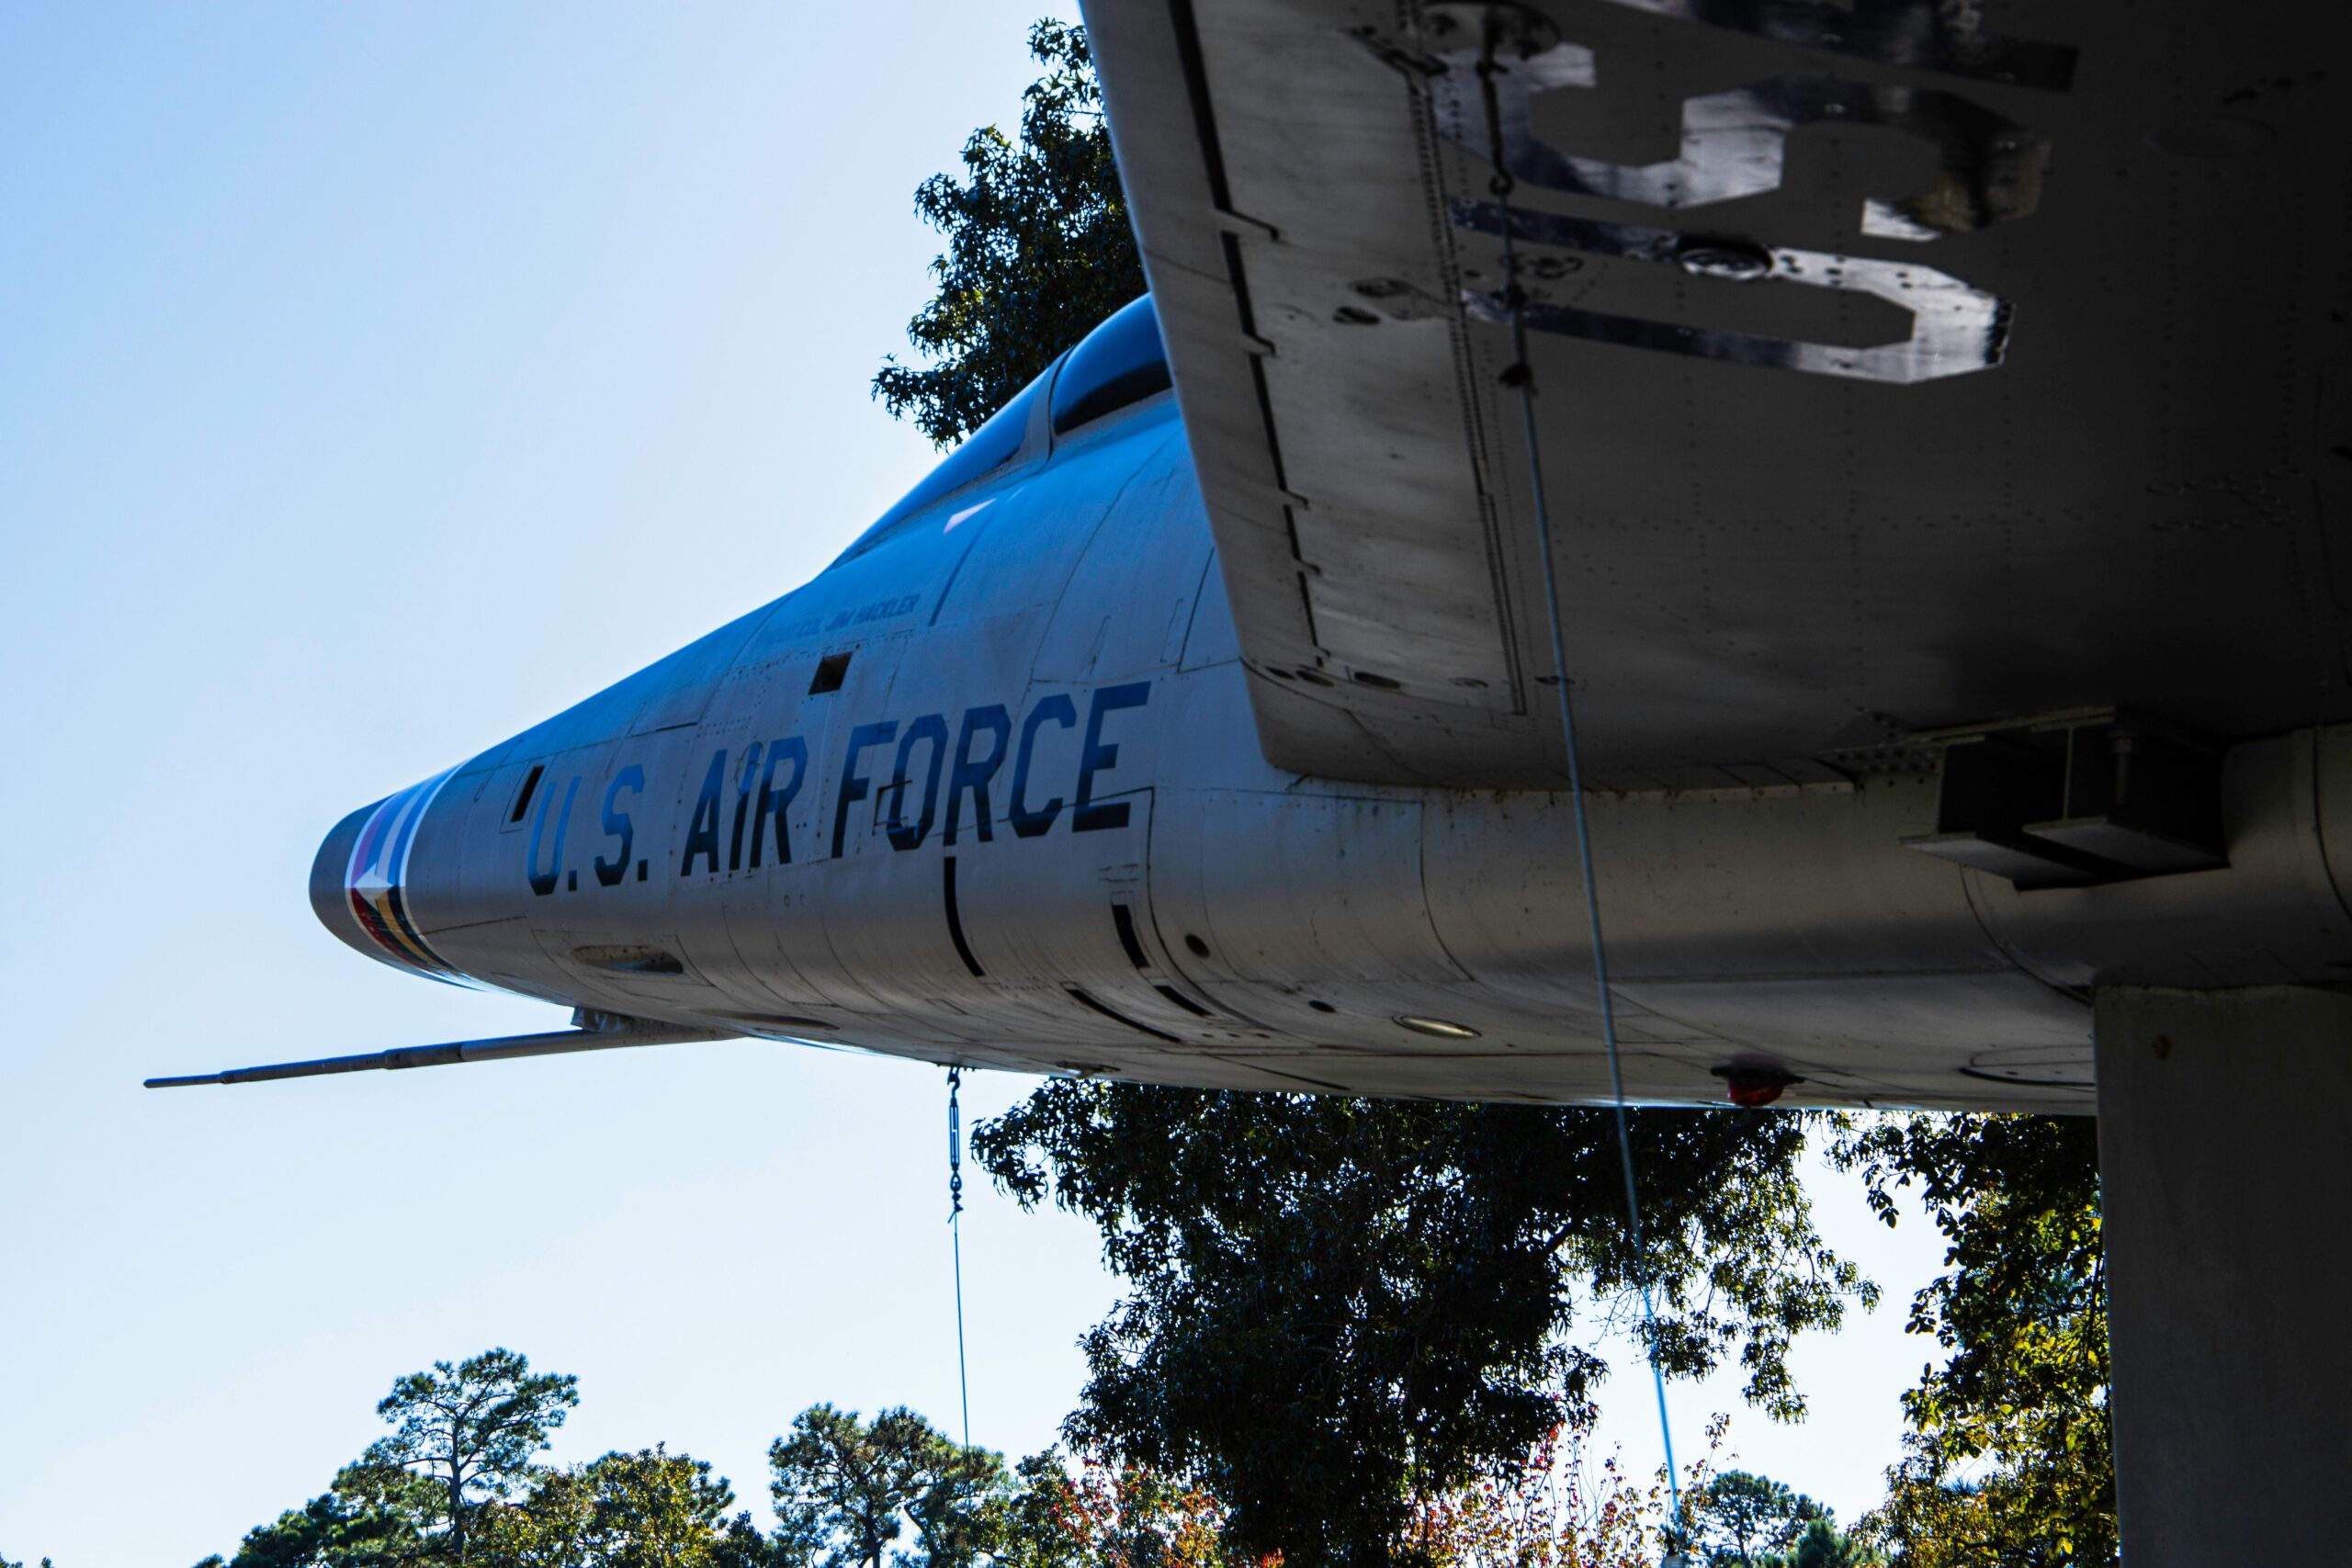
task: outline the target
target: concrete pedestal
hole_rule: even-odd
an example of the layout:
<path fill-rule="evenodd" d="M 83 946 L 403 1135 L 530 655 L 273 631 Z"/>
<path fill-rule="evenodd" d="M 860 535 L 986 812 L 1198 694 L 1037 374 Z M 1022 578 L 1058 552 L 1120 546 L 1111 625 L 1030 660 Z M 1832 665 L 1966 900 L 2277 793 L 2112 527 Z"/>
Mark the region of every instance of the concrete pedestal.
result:
<path fill-rule="evenodd" d="M 2201 992 L 2118 987 L 2097 996 L 2098 1105 L 2114 1384 L 2112 1412 L 2123 1560 L 2133 1568 L 2211 1568 L 2214 1564 L 2316 1565 L 2352 1562 L 2345 1499 L 2352 1485 L 2352 997 L 2311 988 L 2274 987 Z"/>

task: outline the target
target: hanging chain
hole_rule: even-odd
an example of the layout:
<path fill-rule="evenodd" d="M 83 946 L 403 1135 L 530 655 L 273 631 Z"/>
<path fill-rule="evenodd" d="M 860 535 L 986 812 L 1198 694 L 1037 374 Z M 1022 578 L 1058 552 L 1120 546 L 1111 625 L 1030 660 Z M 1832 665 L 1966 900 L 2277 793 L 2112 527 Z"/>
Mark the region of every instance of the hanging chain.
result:
<path fill-rule="evenodd" d="M 962 1193 L 963 1182 L 960 1175 L 961 1144 L 959 1096 L 961 1066 L 951 1066 L 948 1073 L 948 1154 L 950 1169 L 951 1224 L 955 1224 L 963 1210 Z"/>
<path fill-rule="evenodd" d="M 1526 292 L 1521 284 L 1511 199 L 1516 185 L 1504 152 L 1496 75 L 1504 69 L 1496 62 L 1497 24 L 1490 10 L 1477 69 L 1493 170 L 1488 187 L 1501 208 L 1504 283 L 1500 302 L 1510 313 L 1513 360 L 1499 378 L 1520 395 L 1531 495 L 1542 560 L 1555 674 L 1600 1020 L 1611 1084 L 1614 1119 L 1627 1201 L 1634 1270 L 1640 1292 L 1672 1512 L 1666 1542 L 1668 1564 L 1688 1562 L 1682 1551 L 1683 1507 L 1657 1344 L 1657 1315 L 1638 1194 L 1620 1049 L 1616 1031 L 1564 637 L 1556 565 L 1542 466 L 1525 321 Z"/>
<path fill-rule="evenodd" d="M 951 1066 L 948 1073 L 948 1145 L 951 1209 L 949 1218 L 953 1251 L 958 1374 L 964 1447 L 970 1448 L 969 1410 L 960 1257 L 960 1216 L 963 1211 L 963 1181 L 960 1173 L 962 1138 L 961 1134 L 959 1096 L 961 1066 Z"/>

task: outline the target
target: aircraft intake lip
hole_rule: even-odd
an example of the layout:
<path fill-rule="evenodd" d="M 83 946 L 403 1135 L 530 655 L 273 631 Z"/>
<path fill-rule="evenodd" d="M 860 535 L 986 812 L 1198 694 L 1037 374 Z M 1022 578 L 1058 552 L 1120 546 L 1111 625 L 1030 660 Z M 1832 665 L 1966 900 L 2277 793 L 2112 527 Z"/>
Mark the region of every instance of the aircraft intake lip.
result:
<path fill-rule="evenodd" d="M 309 895 L 314 915 L 325 928 L 342 941 L 374 957 L 379 951 L 367 942 L 354 922 L 347 900 L 346 876 L 355 845 L 365 826 L 381 804 L 380 800 L 349 813 L 334 826 L 321 844 L 309 876 Z"/>
<path fill-rule="evenodd" d="M 419 975 L 455 983 L 462 976 L 434 950 L 408 903 L 409 861 L 417 835 L 439 792 L 456 771 L 452 769 L 345 817 L 326 837 L 314 862 L 309 886 L 314 913 L 335 937 L 368 956 Z"/>

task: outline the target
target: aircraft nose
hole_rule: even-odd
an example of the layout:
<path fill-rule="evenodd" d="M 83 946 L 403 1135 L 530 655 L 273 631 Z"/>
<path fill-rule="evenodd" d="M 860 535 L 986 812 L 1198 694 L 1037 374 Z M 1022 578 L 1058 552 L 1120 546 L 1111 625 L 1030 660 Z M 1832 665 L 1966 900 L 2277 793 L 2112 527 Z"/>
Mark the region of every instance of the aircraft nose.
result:
<path fill-rule="evenodd" d="M 421 931 L 409 904 L 407 883 L 409 859 L 419 827 L 449 773 L 444 773 L 347 815 L 326 835 L 314 860 L 308 886 L 314 913 L 332 934 L 367 956 L 435 978 L 455 979 L 458 972 L 438 956 Z"/>
<path fill-rule="evenodd" d="M 373 805 L 353 811 L 342 818 L 323 840 L 314 859 L 309 880 L 310 899 L 317 919 L 339 939 L 368 951 L 353 914 L 346 891 L 346 877 L 355 844 L 378 806 Z"/>

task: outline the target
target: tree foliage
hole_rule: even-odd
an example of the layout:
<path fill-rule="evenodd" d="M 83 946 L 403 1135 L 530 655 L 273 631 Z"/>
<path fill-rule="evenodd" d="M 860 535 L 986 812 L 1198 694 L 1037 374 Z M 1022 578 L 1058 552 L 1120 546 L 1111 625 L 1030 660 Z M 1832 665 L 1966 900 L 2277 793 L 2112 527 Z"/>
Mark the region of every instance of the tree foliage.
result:
<path fill-rule="evenodd" d="M 2011 1115 L 1911 1116 L 1856 1124 L 1837 1145 L 1838 1163 L 1862 1171 L 1873 1206 L 1888 1224 L 1896 1223 L 1899 1193 L 1913 1187 L 1948 1244 L 1945 1272 L 1914 1297 L 1908 1325 L 1950 1352 L 1903 1399 L 1912 1428 L 1902 1461 L 1888 1472 L 1890 1499 L 1863 1524 L 1907 1568 L 1994 1562 L 2026 1568 L 2113 1564 L 2119 1555 L 2107 1405 L 2109 1368 L 2095 1120 Z"/>
<path fill-rule="evenodd" d="M 1090 1459 L 1073 1472 L 1058 1453 L 1051 1450 L 1023 1460 L 1016 1469 L 1013 1488 L 996 1515 L 989 1556 L 1000 1568 L 1252 1568 L 1245 1560 L 1231 1554 L 1222 1506 L 1205 1492 L 1141 1466 Z"/>
<path fill-rule="evenodd" d="M 536 1470 L 507 1496 L 474 1509 L 466 1547 L 469 1562 L 488 1568 L 770 1568 L 773 1550 L 743 1513 L 725 1517 L 734 1496 L 725 1479 L 711 1476 L 708 1464 L 657 1448 L 636 1453 L 615 1452 L 576 1467 Z M 368 1483 L 385 1473 L 352 1466 L 340 1474 L 335 1490 L 249 1533 L 227 1568 L 390 1568 L 394 1565 L 456 1562 L 456 1546 L 435 1483 L 415 1477 L 394 1497 L 370 1491 Z M 216 1556 L 198 1568 L 220 1568 Z"/>
<path fill-rule="evenodd" d="M 1646 1487 L 1632 1480 L 1613 1453 L 1589 1471 L 1583 1462 L 1589 1426 L 1563 1421 L 1515 1467 L 1482 1476 L 1462 1489 L 1417 1502 L 1410 1535 L 1412 1555 L 1436 1568 L 1645 1568 L 1674 1560 L 1674 1550 L 1690 1535 L 1692 1501 L 1706 1490 L 1728 1421 L 1719 1414 L 1707 1427 L 1708 1452 L 1686 1466 L 1679 1479 L 1683 1510 L 1679 1516 L 1664 1466 Z"/>
<path fill-rule="evenodd" d="M 945 447 L 970 433 L 1109 313 L 1146 290 L 1114 157 L 1084 28 L 1043 19 L 1032 27 L 1029 49 L 1046 72 L 1025 91 L 1017 141 L 992 126 L 976 130 L 962 148 L 963 179 L 943 173 L 925 180 L 914 196 L 918 214 L 946 237 L 946 251 L 931 264 L 936 292 L 908 323 L 908 337 L 933 364 L 910 367 L 890 357 L 873 379 L 873 391 L 896 416 L 910 417 L 938 446 Z"/>
<path fill-rule="evenodd" d="M 1025 1459 L 1009 1474 L 998 1454 L 954 1443 L 911 1410 L 886 1410 L 870 1422 L 822 1404 L 804 1412 L 769 1450 L 780 1528 L 763 1535 L 707 1463 L 657 1446 L 566 1467 L 534 1465 L 509 1473 L 505 1493 L 473 1505 L 466 1551 L 479 1568 L 1283 1568 L 1283 1559 L 1245 1548 L 1222 1501 L 1201 1485 L 1148 1465 L 1091 1455 L 1075 1463 L 1055 1450 Z M 1690 1538 L 1695 1499 L 1707 1494 L 1726 1418 L 1710 1424 L 1708 1451 L 1683 1476 L 1684 1516 L 1672 1522 L 1664 1472 L 1646 1488 L 1630 1482 L 1612 1457 L 1589 1476 L 1577 1464 L 1587 1430 L 1562 1423 L 1510 1465 L 1454 1490 L 1415 1498 L 1405 1554 L 1433 1568 L 1650 1568 L 1671 1540 Z M 457 1561 L 441 1477 L 394 1465 L 351 1465 L 338 1473 L 335 1490 L 247 1534 L 233 1568 L 382 1568 Z M 1813 1532 L 1786 1558 L 1758 1558 L 1772 1568 L 1845 1568 L 1862 1562 L 1835 1532 Z M 464 1372 L 436 1364 L 443 1387 Z M 1838 1550 L 1812 1552 L 1815 1534 Z M 216 1555 L 198 1568 L 229 1568 Z"/>
<path fill-rule="evenodd" d="M 439 1560 L 424 1521 L 433 1514 L 428 1483 L 413 1479 L 402 1506 L 386 1503 L 379 1489 L 363 1484 L 348 1467 L 338 1478 L 337 1488 L 248 1532 L 226 1568 L 314 1568 L 318 1565 L 363 1565 L 423 1562 Z M 222 1560 L 215 1555 L 197 1568 L 221 1568 Z"/>
<path fill-rule="evenodd" d="M 467 1563 L 474 1517 L 486 1504 L 508 1496 L 577 1402 L 576 1379 L 565 1374 L 532 1373 L 526 1356 L 495 1348 L 458 1364 L 436 1361 L 429 1371 L 404 1375 L 378 1406 L 378 1413 L 394 1430 L 373 1443 L 336 1483 L 336 1491 L 394 1513 L 405 1508 L 424 1514 L 424 1529 L 446 1525 L 447 1561 Z"/>
<path fill-rule="evenodd" d="M 1696 1541 L 1716 1563 L 1736 1562 L 1749 1568 L 1764 1558 L 1793 1545 L 1821 1511 L 1819 1506 L 1779 1482 L 1754 1472 L 1732 1469 L 1715 1476 L 1696 1495 L 1693 1510 Z"/>
<path fill-rule="evenodd" d="M 1789 1551 L 1759 1559 L 1759 1568 L 1872 1568 L 1886 1562 L 1883 1555 L 1864 1539 L 1840 1530 L 1826 1510 L 1807 1524 Z"/>
<path fill-rule="evenodd" d="M 495 1348 L 459 1363 L 442 1362 L 398 1380 L 378 1412 L 394 1429 L 336 1474 L 330 1491 L 247 1533 L 232 1559 L 211 1557 L 198 1568 L 406 1568 L 410 1565 L 472 1563 L 479 1568 L 773 1568 L 775 1550 L 742 1514 L 726 1517 L 734 1494 L 705 1463 L 658 1447 L 635 1453 L 616 1452 L 571 1468 L 545 1468 L 535 1461 L 577 1401 L 576 1379 L 532 1371 L 522 1355 Z"/>
<path fill-rule="evenodd" d="M 975 1153 L 1002 1187 L 1027 1206 L 1051 1199 L 1094 1220 L 1131 1294 L 1085 1340 L 1091 1381 L 1068 1429 L 1075 1443 L 1173 1474 L 1195 1476 L 1233 1509 L 1229 1528 L 1247 1554 L 1282 1553 L 1292 1568 L 1388 1562 L 1402 1546 L 1415 1503 L 1514 1466 L 1564 1416 L 1584 1411 L 1605 1366 L 1562 1338 L 1586 1298 L 1603 1322 L 1623 1321 L 1639 1282 L 1611 1113 L 1601 1111 L 1195 1091 L 1057 1080 L 975 1134 Z M 1802 1412 L 1786 1361 L 1796 1331 L 1838 1326 L 1849 1300 L 1874 1292 L 1820 1242 L 1796 1176 L 1803 1128 L 1795 1118 L 1644 1111 L 1632 1118 L 1659 1315 L 1648 1345 L 1669 1374 L 1697 1375 L 1735 1356 L 1747 1371 L 1747 1395 L 1781 1417 Z"/>
<path fill-rule="evenodd" d="M 727 1517 L 735 1496 L 725 1479 L 712 1476 L 708 1463 L 657 1447 L 634 1453 L 614 1451 L 579 1467 L 544 1472 L 524 1499 L 484 1515 L 478 1543 L 481 1560 L 502 1568 L 756 1568 L 769 1560 L 769 1547 L 743 1514 Z"/>
<path fill-rule="evenodd" d="M 990 1519 L 1005 1483 L 1002 1461 L 991 1451 L 956 1444 L 913 1411 L 900 1407 L 881 1412 L 870 1424 L 829 1404 L 818 1404 L 796 1417 L 790 1436 L 775 1439 L 769 1453 L 780 1540 L 792 1561 L 818 1568 L 881 1568 L 887 1551 L 894 1568 L 967 1568 L 989 1544 Z M 914 1530 L 914 1551 L 894 1548 L 908 1525 Z"/>

